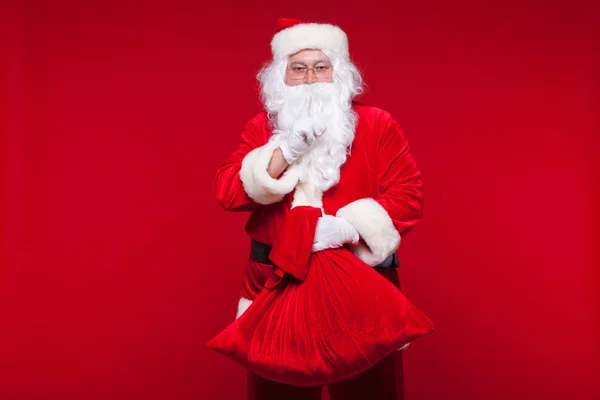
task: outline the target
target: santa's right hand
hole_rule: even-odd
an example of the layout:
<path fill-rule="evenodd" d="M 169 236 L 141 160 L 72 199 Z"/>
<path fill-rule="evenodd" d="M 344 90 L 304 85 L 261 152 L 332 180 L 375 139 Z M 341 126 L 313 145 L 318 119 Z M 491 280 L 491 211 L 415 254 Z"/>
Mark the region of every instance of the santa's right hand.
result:
<path fill-rule="evenodd" d="M 284 159 L 290 164 L 297 160 L 301 156 L 305 154 L 311 147 L 317 138 L 322 132 L 315 130 L 315 121 L 311 118 L 304 118 L 293 122 L 291 131 L 287 134 L 286 139 L 281 142 L 280 145 Z"/>

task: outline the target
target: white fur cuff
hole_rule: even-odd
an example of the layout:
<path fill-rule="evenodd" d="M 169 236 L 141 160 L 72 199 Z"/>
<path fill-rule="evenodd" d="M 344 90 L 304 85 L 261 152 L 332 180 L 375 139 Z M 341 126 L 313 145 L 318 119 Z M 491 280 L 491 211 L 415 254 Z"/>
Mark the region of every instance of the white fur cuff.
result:
<path fill-rule="evenodd" d="M 374 266 L 379 264 L 396 251 L 400 243 L 401 238 L 394 226 L 392 220 L 387 212 L 376 200 L 369 198 L 365 198 L 353 202 L 339 209 L 335 216 L 343 218 L 352 224 L 366 244 L 366 246 L 361 243 L 350 246 L 355 255 L 369 265 Z"/>
<path fill-rule="evenodd" d="M 241 297 L 238 303 L 238 307 L 236 317 L 236 319 L 240 317 L 250 306 L 252 304 L 252 300 L 247 299 L 243 297 Z"/>
<path fill-rule="evenodd" d="M 244 157 L 240 172 L 240 178 L 243 184 L 244 189 L 250 198 L 251 198 L 257 203 L 265 205 L 275 203 L 281 200 L 286 194 L 292 192 L 298 181 L 298 176 L 297 169 L 293 167 L 289 167 L 287 171 L 278 179 L 272 178 L 267 171 L 268 166 L 274 151 L 279 146 L 273 140 L 264 145 L 253 150 Z"/>

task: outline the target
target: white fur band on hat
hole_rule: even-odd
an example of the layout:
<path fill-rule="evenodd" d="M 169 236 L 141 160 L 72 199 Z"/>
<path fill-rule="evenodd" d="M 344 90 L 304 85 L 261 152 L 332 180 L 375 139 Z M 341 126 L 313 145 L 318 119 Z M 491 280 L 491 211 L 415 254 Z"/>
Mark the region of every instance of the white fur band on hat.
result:
<path fill-rule="evenodd" d="M 347 35 L 339 27 L 329 24 L 307 23 L 301 23 L 282 30 L 275 34 L 271 42 L 271 47 L 274 59 L 283 58 L 296 53 L 304 49 L 308 49 L 329 50 L 335 52 L 343 58 L 349 58 L 348 42 Z"/>

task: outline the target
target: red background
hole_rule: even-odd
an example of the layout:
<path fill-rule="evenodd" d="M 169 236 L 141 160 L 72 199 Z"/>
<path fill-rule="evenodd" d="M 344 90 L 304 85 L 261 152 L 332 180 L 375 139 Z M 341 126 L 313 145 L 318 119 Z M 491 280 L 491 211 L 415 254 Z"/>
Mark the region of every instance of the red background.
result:
<path fill-rule="evenodd" d="M 336 22 L 349 34 L 352 54 L 370 87 L 362 100 L 389 110 L 401 123 L 422 173 L 425 189 L 424 218 L 401 244 L 401 276 L 404 293 L 436 322 L 436 333 L 413 344 L 405 353 L 407 399 L 600 399 L 598 202 L 599 198 L 599 7 L 593 1 L 381 2 L 262 2 L 142 1 L 53 1 L 4 2 L 1 13 L 2 95 L 2 254 L 0 276 L 0 399 L 241 399 L 245 389 L 244 370 L 232 361 L 207 349 L 204 344 L 233 319 L 249 242 L 242 229 L 247 215 L 224 212 L 216 202 L 212 186 L 216 167 L 236 146 L 244 122 L 259 111 L 254 74 L 270 56 L 268 45 L 278 16 Z"/>

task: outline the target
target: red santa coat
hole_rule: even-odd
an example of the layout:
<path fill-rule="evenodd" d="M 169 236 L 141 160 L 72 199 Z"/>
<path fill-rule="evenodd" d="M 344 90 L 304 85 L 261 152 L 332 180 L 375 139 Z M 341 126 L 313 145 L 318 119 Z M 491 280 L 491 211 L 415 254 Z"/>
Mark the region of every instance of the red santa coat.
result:
<path fill-rule="evenodd" d="M 339 183 L 322 194 L 322 207 L 325 213 L 345 218 L 356 228 L 361 238 L 361 243 L 351 247 L 354 253 L 369 265 L 377 265 L 398 249 L 400 238 L 411 230 L 421 217 L 423 191 L 420 173 L 411 154 L 409 145 L 397 122 L 383 109 L 352 103 L 358 119 L 350 154 L 341 169 Z M 270 245 L 280 232 L 284 218 L 292 205 L 294 189 L 299 180 L 291 167 L 277 179 L 270 178 L 266 168 L 277 145 L 269 140 L 272 134 L 266 112 L 262 112 L 247 123 L 238 148 L 218 169 L 216 179 L 217 199 L 224 208 L 231 211 L 252 211 L 245 230 L 252 239 Z M 249 261 L 246 272 L 245 297 L 252 299 L 258 294 L 270 272 L 270 266 Z"/>

